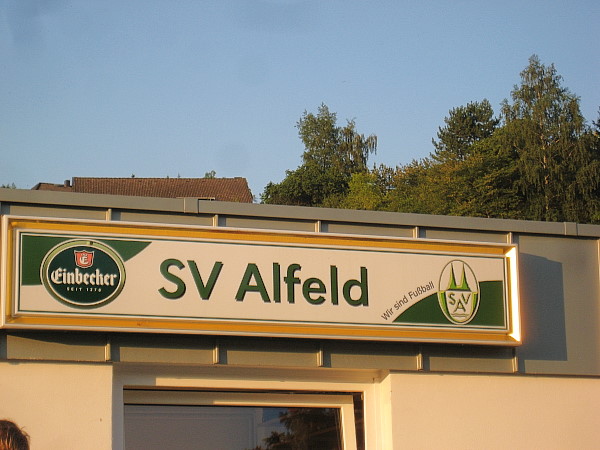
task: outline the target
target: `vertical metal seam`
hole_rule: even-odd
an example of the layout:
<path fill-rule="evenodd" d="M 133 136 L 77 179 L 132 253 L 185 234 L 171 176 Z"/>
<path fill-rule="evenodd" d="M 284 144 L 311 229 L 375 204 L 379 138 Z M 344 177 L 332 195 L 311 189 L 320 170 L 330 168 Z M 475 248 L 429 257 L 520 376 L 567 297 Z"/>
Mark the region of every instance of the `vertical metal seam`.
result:
<path fill-rule="evenodd" d="M 105 362 L 109 362 L 113 360 L 112 353 L 112 342 L 111 338 L 109 334 L 106 335 L 105 354 Z"/>
<path fill-rule="evenodd" d="M 215 365 L 220 364 L 220 342 L 218 338 L 216 339 L 215 340 L 215 344 L 213 350 L 213 364 Z"/>
<path fill-rule="evenodd" d="M 417 371 L 422 371 L 424 370 L 423 357 L 423 349 L 422 345 L 419 345 L 418 347 L 418 351 L 416 357 L 416 362 L 417 368 L 416 366 Z"/>
<path fill-rule="evenodd" d="M 318 367 L 324 367 L 324 351 L 322 341 L 319 345 L 316 355 L 317 357 L 317 362 L 316 360 L 317 366 Z"/>

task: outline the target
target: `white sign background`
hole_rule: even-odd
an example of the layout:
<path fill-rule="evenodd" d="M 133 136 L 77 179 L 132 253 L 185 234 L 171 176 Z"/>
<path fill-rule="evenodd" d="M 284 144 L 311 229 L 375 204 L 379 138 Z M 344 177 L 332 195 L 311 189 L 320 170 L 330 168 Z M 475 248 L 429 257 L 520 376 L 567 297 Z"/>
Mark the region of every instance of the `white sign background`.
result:
<path fill-rule="evenodd" d="M 413 304 L 437 291 L 440 275 L 445 265 L 456 259 L 463 261 L 473 269 L 479 281 L 505 280 L 505 261 L 502 257 L 404 252 L 396 250 L 310 247 L 294 245 L 161 239 L 154 238 L 148 247 L 125 263 L 126 275 L 125 287 L 118 297 L 109 304 L 89 310 L 77 309 L 60 303 L 49 294 L 44 286 L 19 286 L 18 310 L 22 313 L 74 313 L 85 315 L 131 316 L 153 318 L 217 319 L 230 320 L 274 321 L 349 324 L 390 325 L 392 320 Z M 264 302 L 259 292 L 246 292 L 242 302 L 235 298 L 249 263 L 257 265 L 271 302 Z M 345 281 L 361 279 L 361 267 L 367 268 L 368 306 L 352 306 L 345 300 L 342 291 Z M 169 272 L 182 279 L 186 286 L 186 293 L 180 299 L 167 299 L 158 292 L 162 288 L 172 292 L 177 287 L 160 273 L 160 266 L 166 259 L 177 259 L 186 266 L 181 270 L 172 266 Z M 224 264 L 209 300 L 202 300 L 197 290 L 188 261 L 195 261 L 205 285 L 216 261 Z M 301 285 L 309 278 L 318 278 L 324 283 L 327 293 L 311 295 L 315 298 L 322 294 L 326 300 L 316 306 L 304 299 Z M 290 264 L 299 264 L 301 268 L 293 273 L 301 282 L 294 286 L 295 303 L 288 303 L 288 286 L 283 280 Z M 338 267 L 338 305 L 331 303 L 330 266 Z M 281 300 L 278 304 L 273 298 L 273 263 L 279 263 Z M 383 313 L 406 295 L 410 300 L 399 310 L 395 310 L 392 318 L 384 319 Z M 435 288 L 417 295 L 417 289 L 432 283 Z M 360 287 L 354 286 L 351 291 L 351 298 L 360 298 Z M 103 238 L 90 236 L 73 236 L 73 238 Z M 251 278 L 249 285 L 256 285 L 256 278 Z"/>

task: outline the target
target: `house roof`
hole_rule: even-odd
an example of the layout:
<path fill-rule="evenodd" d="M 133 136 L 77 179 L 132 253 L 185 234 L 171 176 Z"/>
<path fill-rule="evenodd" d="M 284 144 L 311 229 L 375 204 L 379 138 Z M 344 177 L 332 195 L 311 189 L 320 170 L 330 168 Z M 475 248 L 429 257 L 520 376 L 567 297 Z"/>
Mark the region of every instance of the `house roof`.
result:
<path fill-rule="evenodd" d="M 39 190 L 100 194 L 170 198 L 178 198 L 189 197 L 220 201 L 247 203 L 253 203 L 253 198 L 246 179 L 241 177 L 231 178 L 139 178 L 135 177 L 127 178 L 100 178 L 74 177 L 72 181 L 67 180 L 63 184 L 39 183 L 31 189 Z"/>

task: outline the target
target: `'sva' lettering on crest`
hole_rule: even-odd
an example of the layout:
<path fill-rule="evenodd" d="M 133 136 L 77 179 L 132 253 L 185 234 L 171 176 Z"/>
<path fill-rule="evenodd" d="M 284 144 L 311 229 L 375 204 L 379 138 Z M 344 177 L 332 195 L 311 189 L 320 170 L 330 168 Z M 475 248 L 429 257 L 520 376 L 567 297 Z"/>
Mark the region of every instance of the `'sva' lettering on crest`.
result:
<path fill-rule="evenodd" d="M 455 324 L 467 324 L 474 318 L 478 311 L 480 298 L 479 291 L 479 285 L 472 269 L 464 261 L 458 260 L 453 260 L 448 263 L 441 272 L 438 291 L 438 298 L 441 310 L 449 321 Z"/>

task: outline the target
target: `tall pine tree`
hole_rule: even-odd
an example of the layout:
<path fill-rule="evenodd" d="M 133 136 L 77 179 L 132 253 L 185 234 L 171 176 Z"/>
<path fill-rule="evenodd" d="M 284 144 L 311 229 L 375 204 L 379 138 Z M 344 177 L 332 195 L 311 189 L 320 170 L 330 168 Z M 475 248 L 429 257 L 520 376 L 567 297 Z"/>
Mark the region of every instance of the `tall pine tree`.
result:
<path fill-rule="evenodd" d="M 493 110 L 488 100 L 486 99 L 480 102 L 471 102 L 464 106 L 460 106 L 452 109 L 444 120 L 446 125 L 439 128 L 437 134 L 438 140 L 431 139 L 436 151 L 432 155 L 433 159 L 439 162 L 454 161 L 464 161 L 469 155 L 471 146 L 481 140 L 491 136 L 499 123 L 499 119 L 495 118 Z"/>
<path fill-rule="evenodd" d="M 536 55 L 529 59 L 529 64 L 521 73 L 521 85 L 515 86 L 511 94 L 512 104 L 505 100 L 502 105 L 506 142 L 518 155 L 519 180 L 518 187 L 525 197 L 525 217 L 536 220 L 557 221 L 590 221 L 590 204 L 598 201 L 593 194 L 600 183 L 600 171 L 597 164 L 597 157 L 592 153 L 586 136 L 589 132 L 579 108 L 579 99 L 562 85 L 562 77 L 558 75 L 554 65 L 544 66 Z"/>

